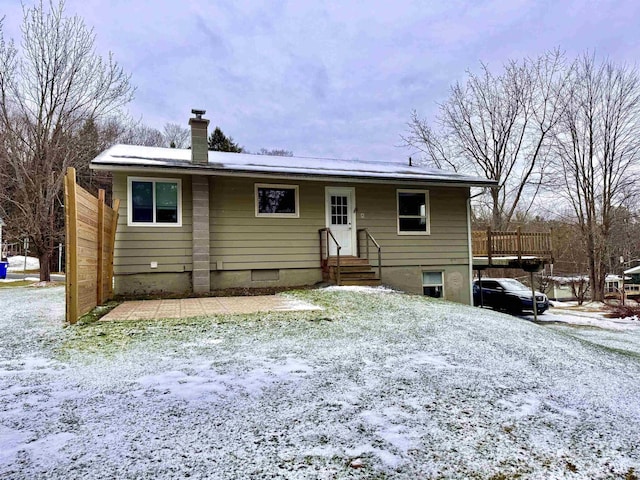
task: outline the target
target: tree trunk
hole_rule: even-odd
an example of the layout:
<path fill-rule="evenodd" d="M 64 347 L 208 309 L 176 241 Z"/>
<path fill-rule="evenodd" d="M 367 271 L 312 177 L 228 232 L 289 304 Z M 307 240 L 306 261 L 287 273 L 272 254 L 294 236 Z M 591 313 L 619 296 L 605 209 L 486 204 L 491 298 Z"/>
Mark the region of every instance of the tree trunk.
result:
<path fill-rule="evenodd" d="M 39 255 L 40 269 L 40 281 L 49 282 L 51 281 L 51 273 L 50 269 L 51 257 L 51 251 L 45 251 Z"/>
<path fill-rule="evenodd" d="M 496 188 L 491 190 L 492 204 L 492 230 L 497 231 L 502 231 L 502 214 L 500 208 L 499 192 Z"/>

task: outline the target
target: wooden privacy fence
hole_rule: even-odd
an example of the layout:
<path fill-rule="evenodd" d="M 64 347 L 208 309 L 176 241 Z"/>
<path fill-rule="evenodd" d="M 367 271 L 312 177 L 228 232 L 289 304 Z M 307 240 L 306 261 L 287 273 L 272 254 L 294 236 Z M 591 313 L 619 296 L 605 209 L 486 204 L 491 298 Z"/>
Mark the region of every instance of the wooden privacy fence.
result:
<path fill-rule="evenodd" d="M 510 256 L 514 256 L 521 260 L 523 256 L 532 256 L 547 259 L 553 259 L 551 234 L 547 232 L 534 232 L 522 233 L 519 227 L 516 231 L 505 232 L 493 231 L 489 228 L 485 231 L 472 231 L 472 248 L 473 256 L 480 257 L 488 257 L 490 262 L 492 257 Z"/>
<path fill-rule="evenodd" d="M 69 168 L 65 177 L 65 216 L 66 270 L 66 321 L 73 324 L 83 315 L 112 297 L 113 293 L 113 251 L 118 214 L 119 200 L 115 199 L 113 209 L 105 204 L 105 191 L 100 189 L 98 199 L 76 184 L 76 173 L 74 168 Z"/>

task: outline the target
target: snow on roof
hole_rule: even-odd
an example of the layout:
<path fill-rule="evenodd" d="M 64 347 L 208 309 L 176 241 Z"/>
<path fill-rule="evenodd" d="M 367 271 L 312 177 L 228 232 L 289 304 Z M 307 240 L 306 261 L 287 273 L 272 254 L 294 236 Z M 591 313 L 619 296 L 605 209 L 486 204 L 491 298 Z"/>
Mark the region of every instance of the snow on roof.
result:
<path fill-rule="evenodd" d="M 576 275 L 572 276 L 550 276 L 549 279 L 554 282 L 562 284 L 570 283 L 575 282 L 589 281 L 589 277 L 585 275 Z"/>
<path fill-rule="evenodd" d="M 624 271 L 625 274 L 640 274 L 640 265 Z"/>
<path fill-rule="evenodd" d="M 208 151 L 208 165 L 196 165 L 191 163 L 191 150 L 127 145 L 116 145 L 103 152 L 91 162 L 91 168 L 105 170 L 124 168 L 131 170 L 144 168 L 157 169 L 167 168 L 207 170 L 230 174 L 256 173 L 301 176 L 319 176 L 360 178 L 460 184 L 472 186 L 493 186 L 495 182 L 484 178 L 419 166 L 409 166 L 403 163 L 303 157 L 290 157 L 233 153 L 213 151 Z"/>

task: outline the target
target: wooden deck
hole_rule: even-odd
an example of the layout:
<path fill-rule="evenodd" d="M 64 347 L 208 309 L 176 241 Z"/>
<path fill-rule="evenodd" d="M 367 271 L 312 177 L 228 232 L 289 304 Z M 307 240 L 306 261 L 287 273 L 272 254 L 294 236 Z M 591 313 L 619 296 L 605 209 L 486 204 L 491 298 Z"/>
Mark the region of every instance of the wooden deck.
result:
<path fill-rule="evenodd" d="M 553 262 L 553 252 L 550 232 L 522 232 L 520 228 L 515 231 L 493 231 L 489 229 L 482 231 L 472 231 L 473 269 L 496 268 L 519 268 L 536 271 L 546 264 Z"/>

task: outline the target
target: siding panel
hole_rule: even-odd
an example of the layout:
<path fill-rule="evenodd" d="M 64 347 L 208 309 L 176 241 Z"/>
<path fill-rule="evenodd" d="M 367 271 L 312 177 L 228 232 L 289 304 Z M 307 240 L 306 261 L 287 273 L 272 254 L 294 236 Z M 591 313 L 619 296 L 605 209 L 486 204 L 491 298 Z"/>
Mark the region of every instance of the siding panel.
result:
<path fill-rule="evenodd" d="M 114 271 L 115 275 L 122 274 L 159 272 L 175 272 L 190 271 L 192 267 L 192 243 L 191 239 L 192 225 L 192 208 L 190 175 L 163 175 L 159 174 L 145 175 L 142 171 L 133 173 L 113 173 L 113 196 L 120 199 L 119 215 L 114 253 Z M 137 226 L 131 227 L 127 225 L 127 176 L 162 178 L 180 178 L 182 182 L 182 227 Z M 158 263 L 158 268 L 152 270 L 149 265 L 154 261 Z"/>
<path fill-rule="evenodd" d="M 318 230 L 325 226 L 325 186 L 332 184 L 305 181 L 297 182 L 280 181 L 276 183 L 299 185 L 300 218 L 255 218 L 254 183 L 269 183 L 269 181 L 238 178 L 214 178 L 212 182 L 210 229 L 212 270 L 217 268 L 217 262 L 222 262 L 223 270 L 273 268 L 318 268 L 320 264 Z M 356 228 L 367 228 L 382 246 L 383 262 L 387 266 L 468 264 L 468 242 L 466 199 L 468 195 L 468 188 L 430 188 L 431 235 L 397 235 L 396 189 L 407 186 L 356 184 Z"/>

